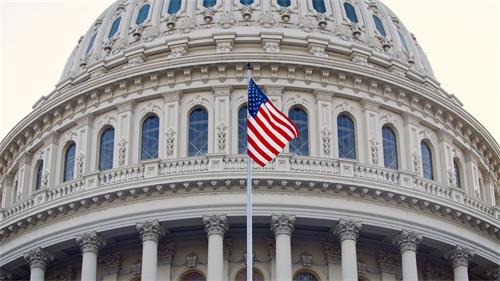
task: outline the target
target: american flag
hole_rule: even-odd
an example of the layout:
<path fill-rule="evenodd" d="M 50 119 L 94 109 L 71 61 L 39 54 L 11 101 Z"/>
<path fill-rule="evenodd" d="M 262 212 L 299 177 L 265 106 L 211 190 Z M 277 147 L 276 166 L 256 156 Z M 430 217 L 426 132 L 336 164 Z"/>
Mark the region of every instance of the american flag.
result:
<path fill-rule="evenodd" d="M 294 124 L 287 116 L 277 109 L 252 79 L 250 79 L 248 87 L 248 107 L 247 130 L 247 147 L 248 155 L 257 163 L 263 167 L 268 162 L 275 158 L 279 154 L 289 141 L 298 136 L 298 130 Z"/>

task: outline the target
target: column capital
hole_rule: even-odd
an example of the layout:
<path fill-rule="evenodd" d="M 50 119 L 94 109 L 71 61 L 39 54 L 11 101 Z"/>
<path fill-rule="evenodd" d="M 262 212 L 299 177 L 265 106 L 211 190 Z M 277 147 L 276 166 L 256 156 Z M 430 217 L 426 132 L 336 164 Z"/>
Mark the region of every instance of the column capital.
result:
<path fill-rule="evenodd" d="M 337 225 L 333 231 L 333 234 L 337 235 L 341 241 L 341 242 L 345 240 L 352 240 L 356 241 L 357 237 L 359 236 L 359 232 L 362 226 L 361 222 L 357 221 L 340 219 Z"/>
<path fill-rule="evenodd" d="M 94 231 L 95 232 L 91 232 L 85 233 L 76 237 L 76 241 L 79 245 L 81 249 L 82 253 L 91 252 L 92 252 L 97 254 L 100 248 L 104 247 L 105 246 L 105 242 L 98 233 Z"/>
<path fill-rule="evenodd" d="M 51 262 L 53 260 L 53 256 L 51 255 L 46 251 L 40 247 L 37 248 L 32 250 L 31 250 L 27 253 L 24 254 L 24 259 L 29 263 L 30 267 L 30 269 L 39 268 L 43 270 L 45 270 L 47 264 Z"/>
<path fill-rule="evenodd" d="M 402 253 L 407 251 L 411 251 L 416 252 L 418 246 L 424 237 L 419 233 L 407 230 L 402 230 L 402 232 L 397 236 L 393 239 L 393 244 L 399 248 L 401 252 Z"/>
<path fill-rule="evenodd" d="M 454 268 L 461 266 L 469 267 L 468 266 L 470 261 L 474 255 L 473 251 L 467 248 L 457 245 L 456 246 L 448 251 L 445 255 L 446 258 L 452 262 Z"/>
<path fill-rule="evenodd" d="M 294 230 L 294 225 L 296 220 L 295 216 L 291 215 L 287 215 L 281 214 L 283 215 L 272 215 L 271 218 L 271 230 L 274 232 L 275 236 L 282 234 L 291 235 Z"/>
<path fill-rule="evenodd" d="M 141 223 L 137 223 L 136 228 L 140 233 L 140 237 L 143 243 L 146 241 L 153 241 L 157 243 L 159 239 L 159 238 L 165 234 L 165 232 L 161 227 L 159 220 L 155 220 L 157 221 L 148 221 Z"/>
<path fill-rule="evenodd" d="M 209 236 L 213 234 L 217 234 L 223 236 L 225 232 L 229 229 L 228 225 L 227 216 L 225 215 L 212 215 L 210 216 L 204 216 L 202 220 L 205 230 Z"/>

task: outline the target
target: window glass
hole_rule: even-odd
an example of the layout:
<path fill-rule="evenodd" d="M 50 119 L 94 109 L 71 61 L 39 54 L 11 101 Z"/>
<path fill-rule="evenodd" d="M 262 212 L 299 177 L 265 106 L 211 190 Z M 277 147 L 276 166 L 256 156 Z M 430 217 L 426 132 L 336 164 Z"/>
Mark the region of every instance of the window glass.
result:
<path fill-rule="evenodd" d="M 66 149 L 64 161 L 64 167 L 63 180 L 64 182 L 68 181 L 73 180 L 74 174 L 75 156 L 76 150 L 76 146 L 74 142 L 71 142 Z"/>
<path fill-rule="evenodd" d="M 146 19 L 147 19 L 149 14 L 150 6 L 151 5 L 147 4 L 141 7 L 137 15 L 136 21 L 136 25 L 142 25 Z"/>
<path fill-rule="evenodd" d="M 240 0 L 240 3 L 243 5 L 251 5 L 253 4 L 254 0 Z"/>
<path fill-rule="evenodd" d="M 356 11 L 353 5 L 347 2 L 344 2 L 344 8 L 347 16 L 352 23 L 358 23 L 358 19 L 357 16 Z"/>
<path fill-rule="evenodd" d="M 98 33 L 94 33 L 90 41 L 86 51 L 86 55 L 88 55 L 93 49 L 94 44 L 97 34 Z"/>
<path fill-rule="evenodd" d="M 35 185 L 35 190 L 40 190 L 42 186 L 43 172 L 43 160 L 39 160 L 37 164 L 36 174 Z"/>
<path fill-rule="evenodd" d="M 421 142 L 421 146 L 422 162 L 423 177 L 427 179 L 433 180 L 433 165 L 432 161 L 433 161 L 432 157 L 432 153 L 430 148 L 428 144 L 424 142 Z"/>
<path fill-rule="evenodd" d="M 318 281 L 318 280 L 312 273 L 308 272 L 299 272 L 294 276 L 293 281 Z"/>
<path fill-rule="evenodd" d="M 406 51 L 404 52 L 408 52 L 409 51 L 408 47 L 406 43 L 406 41 L 404 37 L 401 33 L 400 30 L 397 31 L 398 33 L 399 38 L 404 50 Z"/>
<path fill-rule="evenodd" d="M 240 108 L 238 112 L 238 152 L 239 154 L 243 154 L 246 152 L 247 148 L 247 106 L 245 105 Z"/>
<path fill-rule="evenodd" d="M 374 15 L 373 16 L 373 21 L 374 19 L 375 26 L 377 30 L 381 35 L 385 37 L 386 36 L 386 32 L 383 24 L 381 20 L 378 16 Z"/>
<path fill-rule="evenodd" d="M 100 140 L 99 168 L 101 170 L 105 170 L 112 169 L 113 167 L 113 161 L 114 143 L 114 139 L 115 131 L 113 127 L 106 129 L 102 134 Z"/>
<path fill-rule="evenodd" d="M 277 0 L 278 5 L 282 7 L 290 7 L 291 5 L 291 1 L 289 0 Z"/>
<path fill-rule="evenodd" d="M 202 108 L 198 108 L 193 110 L 189 116 L 189 119 L 188 156 L 198 156 L 207 154 L 208 148 L 208 112 Z"/>
<path fill-rule="evenodd" d="M 356 159 L 356 149 L 355 132 L 354 123 L 352 119 L 346 115 L 339 115 L 337 119 L 338 141 L 339 153 L 339 157 L 349 159 Z"/>
<path fill-rule="evenodd" d="M 290 153 L 297 155 L 309 155 L 308 130 L 308 118 L 307 113 L 303 110 L 299 108 L 292 108 L 289 112 L 289 117 L 291 121 L 295 124 L 298 130 L 299 134 L 296 138 L 292 139 L 289 143 L 289 149 Z"/>
<path fill-rule="evenodd" d="M 121 19 L 121 17 L 117 17 L 113 22 L 110 31 L 108 35 L 108 38 L 113 38 L 118 31 L 120 25 Z"/>
<path fill-rule="evenodd" d="M 453 162 L 454 168 L 454 173 L 456 185 L 458 187 L 462 187 L 461 179 L 460 166 L 459 160 L 456 157 Z"/>
<path fill-rule="evenodd" d="M 398 169 L 397 143 L 396 135 L 393 130 L 389 127 L 385 125 L 382 129 L 383 144 L 384 162 L 384 166 L 387 168 L 394 169 Z"/>
<path fill-rule="evenodd" d="M 142 128 L 141 145 L 141 160 L 155 159 L 158 158 L 159 136 L 159 118 L 153 115 L 149 117 L 144 120 Z"/>
<path fill-rule="evenodd" d="M 181 0 L 170 0 L 168 8 L 168 14 L 175 14 L 180 10 L 181 6 Z"/>
<path fill-rule="evenodd" d="M 210 8 L 216 5 L 217 0 L 203 0 L 203 7 L 208 8 Z"/>
<path fill-rule="evenodd" d="M 316 11 L 316 12 L 320 13 L 324 13 L 326 12 L 326 8 L 325 5 L 324 0 L 312 0 L 313 7 Z"/>

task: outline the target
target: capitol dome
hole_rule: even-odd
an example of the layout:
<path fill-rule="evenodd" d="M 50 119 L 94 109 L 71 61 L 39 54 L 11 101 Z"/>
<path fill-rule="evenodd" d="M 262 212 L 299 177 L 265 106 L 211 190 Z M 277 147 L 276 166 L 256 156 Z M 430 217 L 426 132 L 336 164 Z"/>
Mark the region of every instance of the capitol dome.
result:
<path fill-rule="evenodd" d="M 95 20 L 70 55 L 54 91 L 40 99 L 29 114 L 0 142 L 0 280 L 211 281 L 245 281 L 246 239 L 245 215 L 247 62 L 252 64 L 254 78 L 272 102 L 294 121 L 300 133 L 276 159 L 263 168 L 254 166 L 254 280 L 268 281 L 401 280 L 498 280 L 500 276 L 500 147 L 486 129 L 464 109 L 458 99 L 441 88 L 421 47 L 397 16 L 379 0 L 121 0 L 114 3 Z"/>

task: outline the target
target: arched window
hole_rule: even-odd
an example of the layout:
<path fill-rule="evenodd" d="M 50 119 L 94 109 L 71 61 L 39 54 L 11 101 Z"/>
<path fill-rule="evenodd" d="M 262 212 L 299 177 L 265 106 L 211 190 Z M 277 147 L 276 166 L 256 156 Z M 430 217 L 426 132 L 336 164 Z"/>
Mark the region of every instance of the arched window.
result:
<path fill-rule="evenodd" d="M 398 159 L 397 150 L 398 152 L 396 135 L 392 128 L 386 125 L 382 129 L 383 148 L 384 160 L 384 167 L 392 169 L 398 169 Z"/>
<path fill-rule="evenodd" d="M 296 138 L 290 141 L 289 145 L 290 153 L 298 155 L 309 155 L 308 130 L 308 118 L 307 113 L 303 110 L 299 108 L 292 108 L 289 112 L 289 117 L 291 121 L 295 124 L 298 130 L 299 134 Z"/>
<path fill-rule="evenodd" d="M 142 25 L 144 22 L 148 17 L 150 8 L 150 4 L 146 4 L 141 7 L 137 15 L 136 20 L 136 25 Z"/>
<path fill-rule="evenodd" d="M 427 179 L 433 180 L 434 179 L 433 174 L 433 165 L 432 152 L 430 146 L 424 141 L 422 141 L 421 144 L 422 163 L 422 167 L 423 177 Z"/>
<path fill-rule="evenodd" d="M 461 188 L 462 186 L 462 182 L 460 170 L 460 164 L 459 159 L 455 157 L 453 160 L 453 164 L 454 172 L 455 182 L 456 186 Z"/>
<path fill-rule="evenodd" d="M 381 20 L 378 16 L 374 15 L 373 16 L 373 21 L 374 19 L 375 26 L 377 30 L 381 35 L 385 37 L 386 36 L 386 32 L 383 24 Z"/>
<path fill-rule="evenodd" d="M 282 7 L 290 7 L 291 5 L 291 1 L 289 0 L 277 0 L 278 5 Z"/>
<path fill-rule="evenodd" d="M 247 268 L 245 267 L 238 272 L 235 277 L 235 281 L 246 281 L 247 279 Z M 252 276 L 253 281 L 264 281 L 264 278 L 261 272 L 254 268 L 253 269 Z"/>
<path fill-rule="evenodd" d="M 293 281 L 318 281 L 318 278 L 313 274 L 307 271 L 303 271 L 296 273 L 293 279 Z"/>
<path fill-rule="evenodd" d="M 347 16 L 352 23 L 358 23 L 358 18 L 356 12 L 356 11 L 353 5 L 347 2 L 344 2 L 344 9 L 345 11 Z"/>
<path fill-rule="evenodd" d="M 88 55 L 93 49 L 94 43 L 97 35 L 97 31 L 96 33 L 94 33 L 89 43 L 85 54 Z"/>
<path fill-rule="evenodd" d="M 248 5 L 246 6 L 251 5 L 254 3 L 254 0 L 240 0 L 240 3 L 243 5 Z"/>
<path fill-rule="evenodd" d="M 354 123 L 352 119 L 348 116 L 344 114 L 337 116 L 338 147 L 339 149 L 339 157 L 349 159 L 356 159 L 356 149 L 355 130 Z"/>
<path fill-rule="evenodd" d="M 155 159 L 158 158 L 159 136 L 159 119 L 156 115 L 152 115 L 144 120 L 142 125 L 141 146 L 141 160 Z"/>
<path fill-rule="evenodd" d="M 99 162 L 99 170 L 105 170 L 112 169 L 113 167 L 113 158 L 114 146 L 114 142 L 115 128 L 111 127 L 105 130 L 101 135 L 100 141 Z"/>
<path fill-rule="evenodd" d="M 35 183 L 35 190 L 40 190 L 42 186 L 43 174 L 43 160 L 38 160 L 36 166 Z"/>
<path fill-rule="evenodd" d="M 186 273 L 182 276 L 180 280 L 183 281 L 204 281 L 206 280 L 204 276 L 199 272 L 195 271 L 191 271 L 187 273 Z"/>
<path fill-rule="evenodd" d="M 113 22 L 110 30 L 108 36 L 109 39 L 113 38 L 118 31 L 121 21 L 121 17 L 117 17 Z"/>
<path fill-rule="evenodd" d="M 181 0 L 170 0 L 168 8 L 168 14 L 172 14 L 171 15 L 175 14 L 180 10 L 181 6 Z"/>
<path fill-rule="evenodd" d="M 76 155 L 76 145 L 74 142 L 70 142 L 67 146 L 65 153 L 64 162 L 63 180 L 64 182 L 72 180 L 74 177 L 75 153 Z"/>
<path fill-rule="evenodd" d="M 188 152 L 188 156 L 194 156 L 205 155 L 208 150 L 208 113 L 205 109 L 201 108 L 197 108 L 190 113 L 189 118 L 189 123 Z"/>
<path fill-rule="evenodd" d="M 238 153 L 241 154 L 245 153 L 247 149 L 247 106 L 245 105 L 240 108 L 238 112 Z"/>
<path fill-rule="evenodd" d="M 206 8 L 210 8 L 216 5 L 217 0 L 203 0 L 203 7 Z"/>
<path fill-rule="evenodd" d="M 397 32 L 401 43 L 404 50 L 404 51 L 408 53 L 409 50 L 404 37 L 401 33 L 399 29 Z"/>
<path fill-rule="evenodd" d="M 326 8 L 325 5 L 324 0 L 312 0 L 313 7 L 316 11 L 316 12 L 320 13 L 324 13 L 326 12 Z"/>

